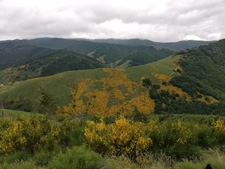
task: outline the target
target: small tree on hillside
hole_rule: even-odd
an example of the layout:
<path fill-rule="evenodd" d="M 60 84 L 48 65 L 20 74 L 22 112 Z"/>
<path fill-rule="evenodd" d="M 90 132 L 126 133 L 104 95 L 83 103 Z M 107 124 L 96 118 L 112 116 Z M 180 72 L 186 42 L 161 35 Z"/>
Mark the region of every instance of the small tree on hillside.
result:
<path fill-rule="evenodd" d="M 43 114 L 47 114 L 48 112 L 49 118 L 55 111 L 56 113 L 57 108 L 56 104 L 52 96 L 46 92 L 42 90 L 41 92 L 40 105 L 39 112 Z"/>
<path fill-rule="evenodd" d="M 0 104 L 1 103 L 0 107 L 1 105 L 1 115 L 3 120 L 4 118 L 4 104 L 2 100 L 1 100 Z"/>
<path fill-rule="evenodd" d="M 152 86 L 152 81 L 151 83 L 150 79 L 146 78 L 142 80 L 142 84 L 143 86 L 148 88 Z"/>

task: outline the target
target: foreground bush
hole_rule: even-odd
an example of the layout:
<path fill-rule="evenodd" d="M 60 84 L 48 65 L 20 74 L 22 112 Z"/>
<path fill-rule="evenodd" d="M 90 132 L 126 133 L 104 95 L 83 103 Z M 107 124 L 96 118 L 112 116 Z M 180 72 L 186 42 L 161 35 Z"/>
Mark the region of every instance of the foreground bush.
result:
<path fill-rule="evenodd" d="M 124 118 L 120 118 L 115 121 L 116 122 L 111 124 L 105 125 L 103 118 L 100 123 L 96 123 L 88 121 L 88 125 L 85 129 L 86 142 L 88 146 L 89 146 L 94 150 L 102 154 L 105 154 L 111 156 L 120 156 L 125 154 L 127 156 L 131 159 L 135 160 L 139 160 L 138 158 L 143 156 L 151 149 L 149 149 L 152 144 L 152 140 L 146 136 L 146 134 L 144 131 L 144 124 L 140 122 L 133 122 Z"/>
<path fill-rule="evenodd" d="M 75 146 L 71 149 L 66 149 L 68 150 L 64 153 L 65 154 L 61 153 L 50 162 L 47 168 L 52 169 L 94 169 L 102 168 L 101 165 L 102 161 L 102 157 L 100 155 L 89 149 L 84 146 L 79 147 Z"/>
<path fill-rule="evenodd" d="M 55 124 L 50 121 L 47 117 L 43 117 L 39 118 L 35 116 L 32 116 L 28 118 L 21 116 L 17 120 L 7 119 L 0 121 L 0 154 L 6 154 L 14 153 L 18 151 L 26 151 L 32 154 L 36 152 L 44 149 L 47 151 L 51 151 L 56 150 L 57 146 L 64 147 L 75 145 L 82 145 L 83 134 L 82 127 L 71 121 L 67 120 L 64 121 L 60 124 Z"/>
<path fill-rule="evenodd" d="M 189 122 L 173 121 L 168 120 L 163 122 L 160 122 L 156 120 L 152 120 L 147 124 L 140 122 L 135 122 L 126 119 L 122 117 L 122 118 L 115 120 L 115 123 L 105 124 L 103 119 L 99 122 L 88 121 L 85 129 L 86 143 L 89 146 L 94 150 L 104 155 L 113 156 L 119 156 L 124 155 L 135 161 L 142 160 L 146 154 L 165 152 L 169 156 L 175 159 L 184 159 L 182 158 L 192 159 L 199 158 L 201 154 L 201 149 L 213 148 L 217 148 L 224 145 L 225 135 L 225 126 L 223 120 L 219 119 L 211 124 L 197 124 L 193 122 Z"/>

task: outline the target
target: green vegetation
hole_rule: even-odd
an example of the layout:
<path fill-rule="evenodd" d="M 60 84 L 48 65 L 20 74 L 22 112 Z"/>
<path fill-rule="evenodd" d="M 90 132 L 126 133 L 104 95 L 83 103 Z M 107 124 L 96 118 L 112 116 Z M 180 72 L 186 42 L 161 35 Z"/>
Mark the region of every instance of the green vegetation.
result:
<path fill-rule="evenodd" d="M 56 104 L 52 96 L 50 95 L 45 91 L 41 91 L 41 95 L 40 104 L 39 113 L 45 114 L 48 115 L 45 113 L 48 113 L 49 118 L 53 113 L 56 112 L 57 108 Z"/>
<path fill-rule="evenodd" d="M 62 50 L 58 51 L 60 50 L 56 51 L 48 51 L 35 56 L 30 56 L 30 58 L 23 59 L 13 63 L 13 66 L 0 71 L 0 83 L 6 84 L 10 82 L 20 81 L 37 77 L 52 75 L 57 73 L 62 72 L 73 70 L 92 69 L 102 67 L 104 67 L 104 65 L 92 58 L 83 55 L 65 51 Z"/>
<path fill-rule="evenodd" d="M 195 49 L 190 50 L 186 52 L 182 55 L 183 59 L 180 60 L 180 64 L 183 70 L 181 76 L 175 77 L 171 80 L 172 84 L 182 88 L 183 90 L 192 95 L 193 95 L 197 92 L 203 93 L 201 94 L 205 95 L 209 95 L 214 97 L 218 99 L 225 100 L 225 90 L 223 86 L 225 82 L 225 68 L 224 70 L 225 63 L 224 59 L 225 51 L 225 40 L 221 40 L 221 41 L 205 46 Z"/>
<path fill-rule="evenodd" d="M 64 106 L 68 104 L 71 100 L 72 99 L 70 95 L 69 96 L 70 88 L 69 84 L 73 84 L 74 82 L 78 82 L 80 79 L 85 78 L 96 79 L 100 79 L 107 76 L 102 70 L 103 69 L 95 69 L 93 70 L 88 70 L 74 71 L 66 72 L 47 77 L 32 79 L 25 81 L 17 82 L 0 93 L 0 98 L 5 101 L 5 107 L 6 107 L 17 110 L 22 110 L 27 111 L 38 112 L 40 103 L 41 94 L 39 90 L 44 90 L 48 92 L 53 97 L 56 102 L 57 106 Z"/>
<path fill-rule="evenodd" d="M 183 52 L 178 53 L 182 58 L 179 63 L 183 70 L 180 75 L 173 78 L 170 83 L 180 88 L 195 98 L 202 97 L 198 95 L 201 94 L 204 96 L 211 96 L 221 101 L 218 104 L 207 107 L 212 110 L 209 111 L 205 110 L 204 105 L 195 103 L 191 105 L 197 105 L 193 107 L 199 106 L 198 112 L 202 108 L 205 112 L 224 113 L 225 97 L 225 90 L 224 86 L 225 82 L 225 68 L 224 70 L 225 63 L 224 59 L 225 51 L 225 40 L 221 40 L 221 41 L 205 46 Z M 185 106 L 190 108 L 190 104 Z"/>
<path fill-rule="evenodd" d="M 6 87 L 7 88 L 0 93 L 0 98 L 5 101 L 5 106 L 11 109 L 29 111 L 38 112 L 40 101 L 41 95 L 39 90 L 43 90 L 48 92 L 53 97 L 56 102 L 57 106 L 63 106 L 68 105 L 72 98 L 69 94 L 70 92 L 70 84 L 78 83 L 82 79 L 99 80 L 108 76 L 102 69 L 95 69 L 93 70 L 89 70 L 73 71 L 57 74 L 53 76 L 31 79 L 26 81 L 16 82 L 14 85 Z M 154 77 L 150 72 L 157 72 L 162 73 L 169 74 L 173 71 L 174 67 L 170 57 L 169 57 L 156 62 L 145 65 L 132 67 L 125 70 L 125 73 L 130 80 L 135 82 L 139 84 L 141 80 L 141 76 L 142 77 L 150 78 L 154 82 L 158 83 L 160 81 Z M 91 91 L 95 90 L 94 87 L 89 86 Z M 124 89 L 121 91 L 124 93 L 128 90 Z M 148 90 L 143 89 L 144 91 Z"/>
<path fill-rule="evenodd" d="M 64 153 L 61 153 L 59 154 L 49 163 L 48 168 L 51 169 L 59 169 L 63 168 L 70 169 L 78 168 L 83 169 L 99 169 L 103 167 L 103 165 L 101 166 L 102 157 L 98 154 L 93 151 L 92 151 L 84 146 L 78 147 L 76 146 L 71 149 L 66 149 L 68 150 Z"/>
<path fill-rule="evenodd" d="M 0 141 L 1 145 L 0 150 L 0 168 L 50 168 L 64 168 L 69 169 L 74 167 L 83 169 L 96 168 L 137 168 L 141 169 L 148 168 L 173 168 L 177 169 L 206 167 L 208 163 L 214 168 L 222 169 L 225 165 L 224 161 L 225 157 L 223 148 L 225 137 L 224 117 L 220 116 L 192 115 L 145 115 L 147 120 L 144 122 L 135 121 L 137 116 L 127 117 L 133 119 L 115 118 L 110 123 L 106 123 L 110 119 L 96 120 L 100 117 L 88 116 L 79 121 L 75 121 L 69 117 L 62 121 L 50 120 L 43 116 L 18 117 L 12 120 L 7 118 L 0 120 Z M 146 145 L 144 140 L 135 142 L 134 139 L 142 133 L 146 133 L 139 138 L 146 137 L 151 143 Z M 137 146 L 135 157 L 130 155 L 133 146 Z M 126 142 L 122 137 L 133 138 L 132 142 Z M 118 153 L 113 153 L 112 146 L 121 145 L 114 150 Z M 131 131 L 134 130 L 130 136 L 126 136 L 127 130 Z M 117 137 L 117 142 L 109 142 Z M 95 132 L 87 132 L 90 130 L 95 130 Z M 142 146 L 148 146 L 142 150 Z M 108 133 L 109 129 L 113 131 Z M 93 145 L 90 142 L 95 141 Z M 137 153 L 141 151 L 144 153 Z"/>
<path fill-rule="evenodd" d="M 115 65 L 118 66 L 129 61 L 128 65 L 131 67 L 132 66 L 142 65 L 145 64 L 153 62 L 164 58 L 169 56 L 170 55 L 174 53 L 173 51 L 169 50 L 164 48 L 160 49 L 159 50 L 154 47 L 149 46 L 149 47 L 141 49 L 139 51 L 127 56 L 122 58 L 120 62 Z"/>
<path fill-rule="evenodd" d="M 92 57 L 97 59 L 102 58 L 104 59 L 105 63 L 110 65 L 113 64 L 113 66 L 118 66 L 130 59 L 132 60 L 131 66 L 146 64 L 166 57 L 176 52 L 174 52 L 174 51 L 166 48 L 162 48 L 158 50 L 154 47 L 146 46 L 145 45 L 141 46 L 131 46 L 115 44 L 100 43 L 96 43 L 86 40 L 67 39 L 51 38 L 41 38 L 32 40 L 35 43 L 43 47 L 53 49 L 64 49 L 91 56 Z M 114 63 L 121 59 L 122 59 L 120 63 L 116 64 Z"/>
<path fill-rule="evenodd" d="M 47 52 L 52 51 L 50 49 L 42 48 L 36 45 L 30 41 L 26 40 L 14 40 L 12 41 L 0 41 L 0 57 L 1 61 L 0 66 L 0 70 L 10 67 L 18 61 L 22 59 L 33 57 L 37 55 L 41 55 Z"/>
<path fill-rule="evenodd" d="M 4 109 L 4 117 L 8 118 L 12 118 L 15 119 L 19 116 L 29 117 L 33 115 L 37 115 L 35 116 L 40 117 L 43 115 L 38 113 L 33 113 L 29 112 L 21 111 L 14 110 Z"/>
<path fill-rule="evenodd" d="M 24 111 L 18 111 L 3 109 L 4 113 L 0 120 L 0 168 L 79 168 L 83 169 L 96 168 L 172 168 L 176 169 L 195 168 L 205 168 L 209 163 L 213 168 L 224 168 L 225 153 L 224 149 L 225 137 L 225 91 L 224 86 L 225 80 L 225 39 L 209 45 L 185 51 L 181 51 L 173 56 L 165 57 L 172 51 L 162 48 L 102 44 L 94 42 L 58 39 L 35 39 L 33 43 L 42 43 L 52 48 L 68 48 L 61 50 L 48 50 L 31 57 L 18 60 L 14 63 L 10 62 L 6 63 L 10 66 L 7 71 L 18 75 L 18 80 L 34 77 L 39 77 L 2 86 L 0 92 L 1 107 Z M 100 67 L 104 65 L 97 62 L 94 58 L 111 65 L 125 67 L 130 65 L 134 66 L 124 70 L 107 68 L 71 71 L 55 74 L 57 72 L 72 70 L 76 67 L 81 69 Z M 93 58 L 74 53 L 66 50 L 71 50 L 76 43 L 78 48 Z M 24 41 L 25 45 L 32 46 L 29 41 Z M 118 52 L 118 57 L 112 57 Z M 88 47 L 82 47 L 85 43 Z M 6 72 L 6 68 L 0 72 Z M 150 62 L 149 64 L 139 65 L 145 63 Z"/>

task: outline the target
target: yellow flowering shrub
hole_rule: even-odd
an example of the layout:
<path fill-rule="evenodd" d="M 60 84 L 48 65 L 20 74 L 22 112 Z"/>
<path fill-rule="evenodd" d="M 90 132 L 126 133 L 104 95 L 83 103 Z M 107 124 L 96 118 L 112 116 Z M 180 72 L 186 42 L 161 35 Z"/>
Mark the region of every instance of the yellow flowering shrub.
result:
<path fill-rule="evenodd" d="M 152 74 L 155 78 L 160 80 L 161 81 L 169 82 L 171 79 L 171 77 L 164 74 L 152 73 Z"/>
<path fill-rule="evenodd" d="M 216 120 L 213 124 L 214 129 L 215 128 L 217 134 L 217 138 L 219 141 L 224 143 L 225 139 L 225 125 L 223 120 L 221 119 Z"/>
<path fill-rule="evenodd" d="M 176 72 L 179 68 L 180 71 L 183 71 L 182 67 L 179 65 L 179 61 L 183 58 L 179 56 L 180 57 L 173 57 L 172 61 L 175 68 L 174 69 Z"/>
<path fill-rule="evenodd" d="M 139 156 L 144 156 L 149 150 L 153 143 L 151 139 L 152 138 L 146 137 L 146 133 L 144 131 L 144 124 L 139 122 L 135 122 L 135 123 L 122 117 L 121 118 L 116 120 L 115 123 L 106 125 L 105 124 L 102 118 L 100 122 L 101 123 L 97 123 L 88 121 L 87 123 L 87 127 L 85 129 L 86 144 L 96 151 L 102 153 L 106 154 L 110 156 L 119 156 L 123 154 L 126 154 L 129 158 L 134 159 L 135 159 Z"/>
<path fill-rule="evenodd" d="M 27 149 L 32 152 L 41 148 L 46 140 L 47 138 L 47 133 L 51 130 L 51 126 L 50 122 L 46 119 L 40 119 L 40 121 L 36 118 L 32 117 L 28 119 L 22 116 L 17 121 L 11 120 L 10 119 L 1 121 L 0 128 L 0 152 L 4 154 L 7 154 L 12 153 L 23 148 Z"/>
<path fill-rule="evenodd" d="M 22 117 L 18 117 L 16 120 L 8 119 L 0 120 L 0 154 L 8 154 L 13 153 L 17 151 L 24 150 L 28 151 L 33 154 L 36 151 L 40 150 L 45 147 L 46 143 L 48 142 L 48 138 L 51 138 L 51 148 L 55 148 L 54 147 L 53 143 L 59 144 L 57 143 L 69 144 L 64 142 L 64 140 L 74 128 L 73 122 L 67 121 L 64 122 L 59 125 L 53 125 L 51 121 L 46 117 L 37 118 L 36 116 L 32 116 L 28 118 L 21 116 Z M 65 140 L 68 142 L 68 139 Z"/>
<path fill-rule="evenodd" d="M 211 96 L 207 96 L 208 98 L 208 100 L 206 100 L 206 97 L 200 93 L 198 92 L 196 93 L 202 97 L 197 98 L 197 100 L 205 103 L 208 104 L 218 103 L 219 101 Z"/>

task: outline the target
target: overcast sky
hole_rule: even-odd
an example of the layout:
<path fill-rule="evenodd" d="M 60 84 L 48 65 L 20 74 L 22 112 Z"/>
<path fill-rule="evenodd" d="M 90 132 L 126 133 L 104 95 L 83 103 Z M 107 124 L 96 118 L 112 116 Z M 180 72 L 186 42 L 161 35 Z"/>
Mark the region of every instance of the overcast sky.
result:
<path fill-rule="evenodd" d="M 106 38 L 116 38 L 121 39 L 138 38 L 164 42 L 167 41 L 192 40 L 216 40 L 225 38 L 225 0 L 0 0 L 0 40 L 13 39 L 23 39 L 41 37 L 85 38 L 95 39 Z"/>

